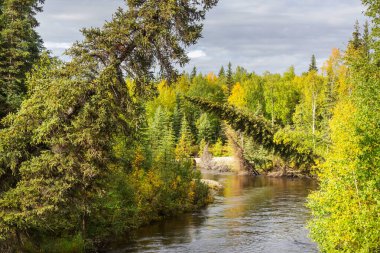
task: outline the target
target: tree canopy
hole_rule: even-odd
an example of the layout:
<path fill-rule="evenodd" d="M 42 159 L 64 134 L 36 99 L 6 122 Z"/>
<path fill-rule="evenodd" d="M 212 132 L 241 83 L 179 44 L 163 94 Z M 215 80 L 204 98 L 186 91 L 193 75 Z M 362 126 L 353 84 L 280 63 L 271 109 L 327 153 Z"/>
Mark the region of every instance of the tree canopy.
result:
<path fill-rule="evenodd" d="M 6 117 L 3 122 L 6 127 L 0 131 L 0 178 L 2 187 L 0 194 L 0 239 L 6 239 L 13 236 L 19 237 L 23 232 L 32 229 L 63 231 L 79 227 L 85 236 L 90 217 L 98 207 L 94 205 L 96 199 L 101 197 L 105 188 L 107 175 L 112 175 L 116 166 L 124 166 L 114 153 L 113 147 L 116 140 L 123 136 L 132 146 L 140 137 L 139 131 L 144 125 L 141 102 L 148 93 L 152 84 L 154 67 L 159 67 L 161 75 L 171 82 L 177 76 L 176 65 L 183 65 L 189 60 L 184 49 L 195 43 L 201 36 L 202 24 L 206 11 L 216 4 L 217 0 L 192 1 L 155 1 L 151 0 L 141 1 L 128 0 L 125 7 L 117 10 L 112 19 L 101 28 L 83 29 L 84 40 L 75 44 L 67 53 L 73 58 L 69 63 L 62 63 L 47 56 L 41 60 L 42 69 L 37 65 L 27 81 L 28 90 L 28 98 L 23 102 L 19 111 Z M 31 9 L 36 10 L 37 1 L 33 1 Z M 7 4 L 16 4 L 17 1 L 6 1 Z M 126 78 L 132 79 L 133 83 L 127 84 Z M 6 53 L 13 52 L 7 49 Z"/>
<path fill-rule="evenodd" d="M 4 0 L 0 2 L 0 119 L 11 112 L 15 112 L 19 107 L 27 90 L 25 83 L 26 75 L 31 69 L 33 65 L 37 61 L 42 49 L 42 41 L 35 28 L 39 25 L 35 17 L 36 13 L 42 11 L 43 0 Z"/>

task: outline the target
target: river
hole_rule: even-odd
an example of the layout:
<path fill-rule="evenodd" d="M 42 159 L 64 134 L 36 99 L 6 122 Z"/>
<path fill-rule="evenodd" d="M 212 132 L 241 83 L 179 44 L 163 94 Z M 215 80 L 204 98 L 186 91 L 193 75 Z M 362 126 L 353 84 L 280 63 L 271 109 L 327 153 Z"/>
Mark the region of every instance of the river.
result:
<path fill-rule="evenodd" d="M 224 185 L 224 189 L 216 197 L 215 202 L 203 210 L 183 215 L 144 227 L 138 230 L 129 238 L 115 246 L 109 253 L 140 252 L 171 252 L 175 253 L 186 252 L 229 253 L 234 252 L 243 253 L 248 252 L 269 253 L 286 252 L 297 253 L 318 252 L 316 245 L 308 237 L 308 232 L 305 227 L 309 214 L 305 204 L 308 193 L 317 187 L 315 181 L 304 179 L 274 178 L 243 176 L 228 174 L 224 175 L 204 174 L 204 178 L 216 180 Z"/>

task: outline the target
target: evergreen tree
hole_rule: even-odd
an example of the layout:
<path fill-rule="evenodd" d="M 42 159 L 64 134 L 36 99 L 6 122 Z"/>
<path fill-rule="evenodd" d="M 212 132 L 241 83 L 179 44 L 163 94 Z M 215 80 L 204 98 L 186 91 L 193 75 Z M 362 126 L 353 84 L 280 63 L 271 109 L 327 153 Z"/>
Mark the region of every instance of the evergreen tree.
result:
<path fill-rule="evenodd" d="M 307 167 L 313 165 L 319 157 L 308 147 L 306 147 L 294 140 L 290 139 L 283 139 L 278 136 L 276 130 L 279 128 L 277 126 L 273 127 L 271 125 L 266 119 L 261 116 L 257 116 L 240 111 L 235 108 L 225 104 L 216 103 L 205 100 L 201 98 L 189 97 L 187 95 L 186 99 L 205 110 L 216 114 L 220 118 L 227 121 L 234 129 L 244 132 L 257 143 L 261 145 L 268 150 L 273 150 L 273 152 L 282 158 L 287 161 L 292 162 L 298 166 L 302 165 Z"/>
<path fill-rule="evenodd" d="M 364 27 L 364 29 L 362 39 L 364 55 L 368 58 L 370 54 L 370 48 L 371 44 L 370 33 L 369 23 L 370 22 L 366 21 Z"/>
<path fill-rule="evenodd" d="M 204 140 L 208 143 L 210 143 L 212 140 L 215 133 L 214 134 L 214 129 L 213 129 L 209 118 L 207 113 L 203 113 L 200 117 L 197 122 L 198 136 L 198 140 L 199 142 L 203 140 Z"/>
<path fill-rule="evenodd" d="M 176 158 L 179 159 L 189 158 L 191 156 L 192 152 L 193 137 L 189 124 L 185 115 L 184 114 L 183 120 L 182 118 L 180 137 L 179 141 L 176 147 L 175 154 L 176 152 Z"/>
<path fill-rule="evenodd" d="M 34 29 L 39 25 L 35 17 L 36 13 L 42 11 L 41 5 L 45 0 L 3 0 L 0 5 L 1 9 L 0 16 L 0 102 L 0 119 L 10 112 L 15 112 L 19 107 L 26 92 L 25 78 L 27 73 L 31 70 L 32 66 L 38 58 L 42 48 L 42 40 Z"/>
<path fill-rule="evenodd" d="M 159 154 L 158 161 L 162 162 L 162 161 L 167 164 L 173 162 L 175 157 L 175 146 L 176 148 L 175 142 L 175 138 L 172 126 L 169 124 L 166 129 L 163 129 L 160 134 L 162 135 L 162 140 L 161 145 L 159 150 Z"/>
<path fill-rule="evenodd" d="M 222 66 L 218 74 L 219 79 L 220 78 L 224 78 L 226 75 L 225 71 L 224 66 Z"/>
<path fill-rule="evenodd" d="M 213 156 L 217 157 L 221 157 L 223 156 L 223 152 L 224 146 L 222 140 L 219 138 L 214 145 L 212 149 Z"/>
<path fill-rule="evenodd" d="M 190 80 L 192 81 L 197 75 L 197 68 L 194 66 L 190 75 Z"/>
<path fill-rule="evenodd" d="M 153 162 L 163 162 L 165 163 L 171 160 L 173 157 L 175 145 L 175 139 L 172 126 L 169 118 L 168 113 L 159 106 L 156 111 L 153 121 L 150 126 L 149 131 L 149 142 L 151 147 L 153 158 Z"/>
<path fill-rule="evenodd" d="M 181 105 L 181 99 L 179 95 L 177 93 L 176 97 L 176 101 L 174 110 L 173 115 L 173 129 L 176 141 L 177 139 L 178 141 L 179 135 L 180 137 L 181 123 L 183 116 Z"/>
<path fill-rule="evenodd" d="M 97 199 L 104 197 L 107 181 L 117 171 L 125 166 L 115 156 L 113 147 L 115 139 L 121 136 L 132 145 L 140 140 L 137 130 L 142 128 L 145 120 L 141 115 L 141 104 L 154 79 L 154 70 L 158 66 L 162 77 L 170 82 L 177 76 L 177 64 L 183 65 L 188 62 L 185 47 L 192 45 L 201 37 L 202 24 L 206 11 L 216 4 L 217 0 L 206 0 L 202 1 L 188 0 L 179 2 L 167 0 L 158 2 L 154 0 L 135 1 L 126 0 L 126 8 L 119 8 L 111 20 L 101 28 L 83 29 L 84 40 L 75 44 L 69 52 L 72 60 L 64 64 L 53 65 L 48 73 L 36 75 L 45 77 L 33 80 L 33 89 L 17 113 L 6 118 L 6 128 L 0 130 L 0 185 L 3 185 L 3 175 L 11 175 L 14 182 L 0 193 L 0 240 L 5 239 L 17 241 L 31 231 L 61 235 L 68 231 L 76 233 L 80 231 L 84 237 L 89 236 L 89 229 L 99 208 Z M 126 73 L 134 82 L 134 88 L 132 93 L 126 82 Z"/>
<path fill-rule="evenodd" d="M 318 72 L 318 66 L 317 68 L 316 58 L 314 54 L 313 53 L 311 60 L 311 62 L 309 66 L 309 72 L 313 71 Z"/>
<path fill-rule="evenodd" d="M 232 88 L 234 84 L 233 76 L 232 65 L 230 61 L 228 64 L 228 66 L 226 76 L 226 81 L 229 92 L 231 92 Z"/>
<path fill-rule="evenodd" d="M 372 29 L 371 30 L 371 34 L 373 38 L 379 38 L 380 36 L 380 18 L 379 16 L 380 4 L 379 0 L 362 0 L 362 3 L 367 7 L 366 14 L 371 20 L 371 25 Z M 372 48 L 374 51 L 374 60 L 379 61 L 378 65 L 380 61 L 380 41 L 378 40 L 373 40 L 371 49 Z"/>
<path fill-rule="evenodd" d="M 358 20 L 356 20 L 354 27 L 354 31 L 352 35 L 352 39 L 349 43 L 351 44 L 354 49 L 358 49 L 362 46 L 362 42 L 360 30 L 360 26 Z"/>
<path fill-rule="evenodd" d="M 149 141 L 153 154 L 158 153 L 158 151 L 162 142 L 162 138 L 161 131 L 166 131 L 169 124 L 168 118 L 166 113 L 162 108 L 160 105 L 156 110 L 153 120 L 150 125 L 149 128 Z"/>

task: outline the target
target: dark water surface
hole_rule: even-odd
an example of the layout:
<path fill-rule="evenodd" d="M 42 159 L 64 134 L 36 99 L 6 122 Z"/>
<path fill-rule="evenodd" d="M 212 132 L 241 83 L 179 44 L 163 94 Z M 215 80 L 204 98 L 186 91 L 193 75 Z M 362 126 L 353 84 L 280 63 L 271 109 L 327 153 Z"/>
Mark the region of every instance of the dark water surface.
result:
<path fill-rule="evenodd" d="M 217 180 L 225 187 L 216 198 L 215 202 L 206 209 L 174 218 L 139 229 L 133 236 L 113 248 L 109 253 L 136 252 L 191 252 L 224 253 L 237 252 L 242 253 L 249 252 L 278 253 L 286 252 L 297 253 L 318 252 L 317 248 L 308 238 L 308 232 L 305 226 L 309 213 L 305 206 L 306 197 L 311 190 L 316 189 L 317 185 L 314 181 L 303 179 L 272 178 L 231 175 L 212 175 L 204 174 L 205 178 Z"/>

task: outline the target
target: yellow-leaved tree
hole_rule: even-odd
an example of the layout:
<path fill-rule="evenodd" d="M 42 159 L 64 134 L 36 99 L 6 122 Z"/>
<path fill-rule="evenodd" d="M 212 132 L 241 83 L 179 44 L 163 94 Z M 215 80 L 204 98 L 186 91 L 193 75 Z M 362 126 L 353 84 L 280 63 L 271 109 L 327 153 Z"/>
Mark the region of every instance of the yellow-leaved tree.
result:
<path fill-rule="evenodd" d="M 235 84 L 232 89 L 231 94 L 228 99 L 228 101 L 230 104 L 235 106 L 240 109 L 245 108 L 247 104 L 246 94 L 245 90 L 242 85 L 239 82 Z"/>

